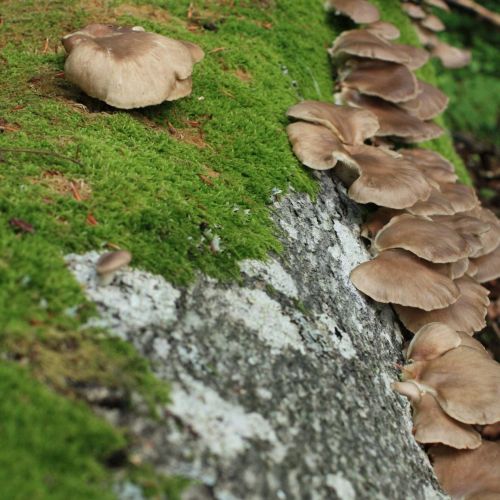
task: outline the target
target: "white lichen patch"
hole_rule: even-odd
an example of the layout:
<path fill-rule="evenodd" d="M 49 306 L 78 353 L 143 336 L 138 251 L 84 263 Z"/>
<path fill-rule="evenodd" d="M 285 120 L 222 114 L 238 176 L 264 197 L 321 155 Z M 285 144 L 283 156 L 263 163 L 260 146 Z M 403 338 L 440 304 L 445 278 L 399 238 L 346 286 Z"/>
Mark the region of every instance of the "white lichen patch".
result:
<path fill-rule="evenodd" d="M 92 320 L 92 325 L 105 327 L 118 336 L 124 338 L 143 329 L 164 329 L 174 323 L 176 319 L 176 302 L 181 293 L 160 276 L 130 268 L 125 269 L 118 272 L 111 284 L 104 286 L 99 285 L 95 270 L 95 265 L 99 257 L 97 252 L 93 251 L 82 255 L 70 254 L 64 259 L 77 280 L 84 288 L 87 297 L 95 303 L 100 314 L 100 318 Z"/>
<path fill-rule="evenodd" d="M 279 292 L 291 298 L 295 299 L 298 295 L 298 291 L 295 283 L 291 276 L 285 270 L 279 262 L 275 258 L 265 262 L 249 259 L 241 262 L 240 265 L 240 270 L 249 277 L 262 279 L 267 284 L 271 286 Z"/>
<path fill-rule="evenodd" d="M 261 340 L 271 348 L 271 352 L 276 354 L 288 347 L 304 353 L 305 349 L 297 327 L 283 312 L 280 304 L 261 290 L 242 288 L 232 288 L 225 290 L 215 290 L 209 295 L 216 294 L 219 308 L 224 308 L 225 316 L 234 322 L 240 322 L 251 331 L 255 332 Z"/>
<path fill-rule="evenodd" d="M 211 453 L 226 459 L 232 459 L 252 446 L 250 440 L 266 441 L 272 448 L 270 455 L 276 462 L 280 462 L 285 455 L 285 449 L 278 439 L 273 429 L 267 420 L 259 414 L 254 412 L 246 412 L 242 406 L 228 402 L 221 398 L 217 392 L 185 374 L 182 378 L 182 384 L 175 384 L 172 389 L 170 411 L 193 429 Z"/>
<path fill-rule="evenodd" d="M 318 326 L 319 330 L 327 334 L 332 342 L 343 357 L 350 360 L 357 356 L 356 350 L 349 336 L 343 332 L 338 339 L 337 330 L 337 324 L 331 316 L 324 314 L 316 316 L 316 323 Z"/>
<path fill-rule="evenodd" d="M 345 500 L 356 500 L 356 494 L 354 489 L 350 481 L 345 478 L 340 472 L 335 474 L 328 474 L 326 478 L 326 483 L 328 487 L 332 488 L 340 499 Z"/>

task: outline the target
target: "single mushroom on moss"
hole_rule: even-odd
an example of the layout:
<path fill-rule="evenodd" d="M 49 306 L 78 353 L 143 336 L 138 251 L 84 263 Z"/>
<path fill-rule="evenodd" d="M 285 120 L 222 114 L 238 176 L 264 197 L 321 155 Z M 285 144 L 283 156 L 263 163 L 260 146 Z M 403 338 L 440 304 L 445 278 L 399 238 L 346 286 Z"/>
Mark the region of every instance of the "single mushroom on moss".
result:
<path fill-rule="evenodd" d="M 117 271 L 130 263 L 132 257 L 129 251 L 122 250 L 106 253 L 100 256 L 96 263 L 96 272 L 98 276 L 99 284 L 103 286 L 109 285 L 113 280 Z"/>
<path fill-rule="evenodd" d="M 325 9 L 328 11 L 334 11 L 345 15 L 351 18 L 356 24 L 361 24 L 377 22 L 379 20 L 380 16 L 378 9 L 367 0 L 326 0 L 325 5 Z"/>
<path fill-rule="evenodd" d="M 481 286 L 473 279 L 467 276 L 463 277 L 455 281 L 459 294 L 458 300 L 446 307 L 431 311 L 424 311 L 420 308 L 395 305 L 394 307 L 398 316 L 407 329 L 415 333 L 426 324 L 435 322 L 444 323 L 456 331 L 462 331 L 470 335 L 479 330 L 485 327 L 486 323 L 485 319 L 489 302 L 488 296 L 489 294 L 488 290 Z"/>
<path fill-rule="evenodd" d="M 185 97 L 191 93 L 193 65 L 201 60 L 204 54 L 200 47 L 189 42 L 175 40 L 158 34 L 146 32 L 141 27 L 127 28 L 111 25 L 93 24 L 66 36 L 61 40 L 68 54 L 65 65 L 65 75 L 67 79 L 78 86 L 87 94 L 103 101 L 112 106 L 123 109 L 139 108 Z"/>
<path fill-rule="evenodd" d="M 352 271 L 350 277 L 356 288 L 378 302 L 404 305 L 429 311 L 446 307 L 457 301 L 461 293 L 453 281 L 435 270 L 434 265 L 420 259 L 411 253 L 404 250 L 397 249 L 384 251 L 372 260 L 361 264 Z"/>

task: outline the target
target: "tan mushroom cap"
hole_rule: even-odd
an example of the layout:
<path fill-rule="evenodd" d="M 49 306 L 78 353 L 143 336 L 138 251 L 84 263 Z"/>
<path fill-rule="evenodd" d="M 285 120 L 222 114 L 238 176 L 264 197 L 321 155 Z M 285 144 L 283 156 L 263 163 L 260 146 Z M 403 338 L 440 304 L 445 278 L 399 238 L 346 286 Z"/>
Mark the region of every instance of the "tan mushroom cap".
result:
<path fill-rule="evenodd" d="M 374 241 L 374 247 L 379 251 L 395 248 L 403 248 L 428 261 L 436 263 L 444 263 L 455 262 L 468 256 L 471 249 L 467 242 L 455 231 L 447 226 L 428 219 L 408 214 L 403 214 L 394 218 L 379 231 Z"/>
<path fill-rule="evenodd" d="M 439 8 L 443 10 L 448 11 L 450 10 L 447 4 L 444 0 L 424 0 L 424 3 L 431 6 Z"/>
<path fill-rule="evenodd" d="M 379 21 L 380 15 L 378 9 L 372 4 L 365 0 L 327 0 L 325 3 L 325 9 L 328 11 L 337 11 L 351 18 L 356 24 L 373 23 Z"/>
<path fill-rule="evenodd" d="M 470 263 L 468 258 L 464 258 L 454 262 L 448 263 L 436 264 L 436 270 L 446 276 L 453 280 L 456 280 L 464 276 L 467 272 L 469 268 Z"/>
<path fill-rule="evenodd" d="M 351 273 L 351 280 L 357 289 L 379 302 L 396 304 L 423 309 L 427 311 L 446 307 L 456 302 L 460 294 L 459 290 L 453 281 L 434 270 L 433 265 L 404 250 L 397 249 L 384 251 L 372 260 L 359 265 Z"/>
<path fill-rule="evenodd" d="M 500 442 L 483 441 L 479 448 L 472 450 L 457 450 L 443 446 L 433 446 L 430 451 L 435 473 L 444 491 L 454 498 L 462 498 L 478 500 L 494 500 L 500 493 L 500 451 Z"/>
<path fill-rule="evenodd" d="M 429 120 L 434 118 L 443 112 L 447 108 L 449 101 L 448 96 L 434 86 L 419 80 L 418 83 L 419 93 L 415 98 L 405 102 L 398 103 L 398 105 L 414 116 L 422 120 Z"/>
<path fill-rule="evenodd" d="M 327 170 L 333 168 L 341 158 L 347 162 L 351 161 L 348 153 L 340 141 L 332 131 L 325 126 L 321 125 L 303 122 L 296 122 L 287 126 L 287 133 L 295 154 L 300 161 L 307 167 L 317 170 Z"/>
<path fill-rule="evenodd" d="M 427 15 L 425 18 L 420 21 L 421 25 L 425 28 L 431 31 L 435 32 L 439 32 L 444 31 L 446 27 L 443 23 L 437 16 L 433 15 Z"/>
<path fill-rule="evenodd" d="M 415 164 L 428 178 L 432 179 L 438 183 L 454 183 L 458 178 L 455 172 L 454 166 L 440 154 L 434 151 L 425 149 L 414 148 L 412 149 L 400 149 L 398 152 L 406 158 L 412 160 Z"/>
<path fill-rule="evenodd" d="M 403 10 L 407 15 L 413 19 L 424 19 L 427 15 L 425 11 L 422 7 L 416 4 L 409 2 L 403 2 L 401 6 Z"/>
<path fill-rule="evenodd" d="M 423 311 L 414 307 L 404 307 L 396 304 L 394 307 L 398 316 L 407 329 L 415 333 L 426 324 L 436 322 L 443 323 L 447 325 L 455 331 L 462 331 L 468 334 L 472 335 L 486 326 L 485 319 L 489 302 L 488 296 L 489 292 L 472 278 L 464 276 L 454 282 L 459 291 L 459 299 L 449 306 L 435 311 Z"/>
<path fill-rule="evenodd" d="M 357 177 L 352 183 L 348 191 L 349 197 L 359 203 L 371 203 L 395 209 L 400 209 L 414 204 L 415 200 L 428 198 L 431 188 L 422 173 L 411 163 L 382 149 L 364 145 L 345 146 L 354 163 L 343 169 L 341 164 L 337 173 L 341 179 L 349 185 L 353 179 Z"/>
<path fill-rule="evenodd" d="M 401 44 L 395 44 L 365 29 L 344 31 L 335 41 L 329 52 L 332 57 L 343 56 L 354 56 L 398 63 L 407 65 L 411 69 L 417 69 L 425 64 L 429 58 L 428 53 L 423 49 Z"/>
<path fill-rule="evenodd" d="M 428 361 L 437 358 L 452 349 L 461 346 L 467 346 L 476 349 L 485 354 L 486 352 L 482 344 L 470 336 L 463 332 L 457 332 L 447 325 L 442 323 L 434 322 L 425 325 L 417 331 L 415 335 L 407 349 L 406 358 L 416 362 L 421 361 Z"/>
<path fill-rule="evenodd" d="M 409 114 L 395 105 L 376 97 L 369 96 L 365 96 L 356 91 L 346 89 L 342 91 L 341 98 L 351 105 L 371 111 L 378 119 L 380 127 L 375 136 L 395 136 L 400 137 L 410 142 L 420 142 L 432 139 L 438 137 L 443 134 L 443 129 L 431 122 L 425 122 Z"/>
<path fill-rule="evenodd" d="M 434 188 L 433 188 L 428 199 L 424 201 L 420 201 L 407 209 L 408 212 L 414 215 L 423 216 L 448 215 L 452 215 L 456 213 L 450 202 L 441 192 Z"/>
<path fill-rule="evenodd" d="M 474 257 L 480 257 L 490 253 L 500 245 L 500 222 L 495 215 L 495 214 L 488 209 L 479 206 L 465 214 L 479 219 L 490 226 L 488 230 L 479 235 L 479 237 L 481 248 L 471 256 Z"/>
<path fill-rule="evenodd" d="M 121 250 L 102 254 L 96 262 L 96 271 L 99 275 L 103 275 L 111 273 L 129 264 L 132 257 L 131 253 L 125 250 Z"/>
<path fill-rule="evenodd" d="M 363 28 L 367 30 L 374 34 L 387 40 L 394 40 L 400 37 L 400 30 L 393 24 L 388 22 L 382 21 L 376 21 L 378 22 L 370 23 Z"/>
<path fill-rule="evenodd" d="M 444 412 L 432 394 L 424 393 L 419 402 L 413 404 L 413 422 L 414 436 L 417 442 L 424 444 L 432 444 L 441 443 L 459 449 L 475 449 L 479 447 L 482 441 L 481 436 L 471 425 L 464 424 L 453 419 Z"/>
<path fill-rule="evenodd" d="M 462 184 L 454 183 L 445 183 L 440 185 L 440 190 L 442 194 L 450 203 L 456 213 L 469 211 L 474 209 L 480 204 L 474 188 Z"/>
<path fill-rule="evenodd" d="M 500 421 L 500 364 L 493 360 L 484 352 L 465 346 L 460 346 L 447 352 L 440 357 L 425 363 L 422 367 L 417 379 L 418 386 L 428 388 L 429 392 L 433 392 L 442 409 L 451 417 L 461 422 L 474 425 L 485 425 Z"/>
<path fill-rule="evenodd" d="M 379 127 L 378 121 L 375 115 L 369 111 L 345 106 L 339 106 L 334 104 L 317 101 L 306 100 L 291 107 L 287 112 L 288 117 L 313 123 L 320 124 L 330 129 L 343 143 L 352 145 L 363 144 L 365 140 L 374 136 Z"/>
<path fill-rule="evenodd" d="M 472 260 L 472 263 L 477 266 L 477 270 L 475 275 L 475 279 L 480 283 L 484 283 L 500 278 L 500 246 L 498 246 L 493 252 Z"/>
<path fill-rule="evenodd" d="M 451 46 L 443 42 L 437 42 L 433 47 L 431 52 L 432 56 L 437 57 L 441 62 L 445 68 L 452 69 L 457 69 L 468 65 L 471 60 L 471 53 L 470 51 Z"/>
<path fill-rule="evenodd" d="M 167 100 L 173 100 L 190 95 L 192 86 L 191 77 L 194 63 L 198 62 L 203 56 L 203 51 L 194 44 L 175 40 L 157 34 L 140 31 L 136 28 L 129 29 L 104 25 L 92 25 L 64 38 L 63 42 L 69 53 L 65 65 L 65 75 L 69 81 L 77 85 L 87 94 L 117 108 L 128 109 L 155 105 Z"/>
<path fill-rule="evenodd" d="M 420 42 L 424 47 L 431 48 L 435 46 L 440 42 L 438 38 L 435 33 L 422 27 L 418 24 L 414 24 L 415 31 Z"/>
<path fill-rule="evenodd" d="M 347 73 L 342 80 L 342 85 L 348 88 L 353 88 L 366 95 L 376 96 L 390 102 L 399 103 L 416 98 L 420 90 L 415 76 L 411 70 L 405 65 L 384 61 L 365 59 L 361 60 L 351 60 L 348 64 Z"/>

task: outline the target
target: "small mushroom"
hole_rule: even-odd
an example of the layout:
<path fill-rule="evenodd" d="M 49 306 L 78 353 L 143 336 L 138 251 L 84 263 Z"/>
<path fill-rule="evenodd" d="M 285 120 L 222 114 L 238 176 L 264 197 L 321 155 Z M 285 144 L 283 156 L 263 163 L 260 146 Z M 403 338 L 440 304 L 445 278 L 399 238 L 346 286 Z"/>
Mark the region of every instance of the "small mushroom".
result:
<path fill-rule="evenodd" d="M 424 200 L 429 196 L 431 188 L 422 173 L 411 163 L 405 160 L 398 155 L 379 148 L 365 145 L 345 146 L 353 161 L 345 165 L 341 163 L 337 171 L 338 176 L 349 186 L 348 196 L 359 203 L 374 203 L 380 206 L 396 209 L 401 209 L 414 204 L 416 200 Z"/>
<path fill-rule="evenodd" d="M 404 157 L 411 160 L 426 176 L 439 184 L 444 183 L 452 183 L 457 182 L 458 178 L 454 171 L 454 167 L 451 163 L 438 153 L 431 150 L 414 148 L 410 149 L 400 149 L 398 152 Z"/>
<path fill-rule="evenodd" d="M 464 276 L 454 282 L 459 291 L 459 299 L 449 306 L 441 309 L 430 311 L 424 311 L 415 307 L 407 307 L 396 305 L 394 307 L 398 316 L 407 329 L 415 333 L 426 324 L 436 322 L 443 323 L 447 325 L 455 331 L 462 331 L 471 335 L 475 332 L 480 330 L 486 326 L 485 319 L 489 302 L 488 296 L 489 294 L 488 290 L 481 286 L 473 279 L 467 276 Z"/>
<path fill-rule="evenodd" d="M 382 251 L 393 248 L 403 248 L 428 261 L 436 263 L 450 263 L 466 258 L 470 253 L 471 249 L 466 240 L 461 237 L 456 231 L 447 226 L 431 220 L 409 214 L 402 215 L 392 218 L 390 222 L 379 231 L 374 241 L 374 246 L 378 251 Z"/>
<path fill-rule="evenodd" d="M 424 3 L 431 6 L 439 8 L 443 10 L 448 11 L 450 10 L 448 6 L 444 0 L 424 0 Z"/>
<path fill-rule="evenodd" d="M 132 257 L 130 252 L 123 250 L 106 253 L 100 256 L 96 263 L 96 272 L 98 276 L 99 285 L 104 286 L 108 285 L 112 282 L 115 275 L 118 270 L 126 266 L 130 263 Z"/>
<path fill-rule="evenodd" d="M 365 29 L 344 31 L 335 41 L 333 45 L 328 51 L 332 58 L 350 56 L 354 56 L 403 64 L 407 66 L 411 69 L 417 69 L 422 66 L 428 61 L 429 57 L 428 53 L 423 49 L 407 45 L 390 43 L 390 41 L 380 37 Z"/>
<path fill-rule="evenodd" d="M 426 17 L 420 21 L 421 24 L 424 28 L 434 32 L 439 32 L 444 31 L 446 27 L 443 23 L 437 16 L 433 15 L 426 15 Z"/>
<path fill-rule="evenodd" d="M 418 5 L 410 2 L 403 2 L 401 6 L 403 10 L 410 18 L 415 19 L 423 19 L 425 18 L 427 14 L 426 13 L 421 6 Z"/>
<path fill-rule="evenodd" d="M 77 85 L 87 94 L 103 101 L 112 106 L 123 109 L 139 108 L 177 99 L 190 95 L 192 86 L 191 76 L 194 64 L 203 58 L 203 51 L 195 44 L 176 40 L 153 33 L 145 32 L 142 27 L 127 28 L 111 25 L 93 24 L 76 32 L 65 36 L 62 40 L 65 48 L 69 54 L 65 64 L 65 75 L 68 80 Z"/>
<path fill-rule="evenodd" d="M 287 112 L 287 117 L 323 125 L 328 128 L 345 144 L 352 145 L 363 144 L 365 140 L 374 136 L 379 127 L 378 121 L 375 115 L 369 111 L 345 106 L 339 106 L 334 104 L 317 101 L 307 100 L 290 107 Z"/>
<path fill-rule="evenodd" d="M 406 367 L 404 372 L 406 377 L 411 377 L 423 391 L 433 394 L 441 407 L 450 417 L 463 423 L 474 425 L 483 425 L 490 424 L 500 421 L 500 364 L 493 360 L 484 352 L 465 346 L 460 346 L 448 351 L 438 358 L 425 362 L 418 362 Z"/>
<path fill-rule="evenodd" d="M 500 278 L 500 245 L 494 251 L 480 257 L 472 260 L 472 263 L 477 266 L 477 270 L 475 275 L 475 279 L 480 283 L 484 283 Z"/>
<path fill-rule="evenodd" d="M 471 256 L 474 258 L 489 254 L 500 245 L 500 223 L 494 213 L 483 207 L 478 206 L 465 214 L 473 217 L 489 225 L 489 229 L 479 235 L 481 248 Z"/>
<path fill-rule="evenodd" d="M 463 498 L 469 500 L 498 500 L 500 492 L 500 443 L 483 441 L 479 448 L 472 450 L 458 450 L 440 445 L 434 446 L 430 449 L 430 453 L 436 475 L 444 491 L 453 498 Z"/>
<path fill-rule="evenodd" d="M 335 134 L 328 128 L 322 125 L 312 123 L 308 123 L 299 121 L 288 125 L 287 132 L 295 154 L 304 165 L 315 170 L 328 170 L 334 167 L 341 158 L 347 163 L 352 161 L 349 154 Z"/>
<path fill-rule="evenodd" d="M 420 91 L 417 80 L 412 71 L 409 70 L 407 66 L 400 64 L 384 61 L 365 59 L 361 60 L 357 59 L 349 62 L 346 70 L 344 70 L 345 75 L 342 79 L 342 85 L 348 88 L 353 88 L 364 94 L 379 97 L 390 102 L 399 103 L 417 98 Z"/>
<path fill-rule="evenodd" d="M 372 4 L 366 0 L 326 0 L 325 5 L 325 9 L 328 11 L 335 11 L 350 17 L 355 23 L 360 24 L 377 22 L 380 17 L 378 9 Z"/>
<path fill-rule="evenodd" d="M 445 68 L 452 69 L 462 68 L 470 63 L 471 59 L 471 53 L 470 51 L 451 46 L 443 42 L 437 42 L 433 47 L 431 52 L 432 56 L 437 57 L 441 62 Z"/>
<path fill-rule="evenodd" d="M 426 311 L 431 311 L 435 309 L 445 308 L 458 300 L 460 292 L 457 286 L 453 281 L 434 270 L 434 265 L 420 259 L 411 253 L 404 250 L 397 249 L 384 251 L 372 260 L 359 265 L 351 273 L 351 280 L 357 289 L 379 302 L 397 304 L 422 309 Z"/>
<path fill-rule="evenodd" d="M 369 110 L 377 117 L 380 127 L 375 136 L 393 136 L 400 137 L 409 142 L 420 142 L 439 137 L 443 133 L 443 129 L 431 122 L 425 122 L 411 115 L 394 104 L 385 101 L 379 98 L 370 96 L 365 96 L 351 89 L 344 89 L 341 94 L 341 98 L 350 105 Z"/>
<path fill-rule="evenodd" d="M 419 94 L 414 98 L 404 102 L 399 102 L 398 106 L 414 116 L 422 120 L 429 120 L 434 118 L 443 112 L 444 112 L 448 105 L 449 99 L 444 93 L 434 86 L 419 80 L 418 83 Z"/>
<path fill-rule="evenodd" d="M 396 26 L 391 23 L 383 21 L 378 21 L 373 23 L 367 24 L 364 28 L 374 34 L 387 40 L 394 40 L 400 37 L 400 30 Z"/>
<path fill-rule="evenodd" d="M 419 393 L 417 398 L 415 390 L 408 390 L 407 386 L 412 383 L 410 382 L 401 382 L 393 384 L 393 388 L 401 394 L 409 398 L 413 409 L 413 433 L 417 442 L 424 444 L 432 444 L 441 443 L 459 449 L 475 449 L 481 445 L 481 436 L 472 426 L 464 424 L 453 419 L 446 414 L 441 408 L 432 394 L 426 393 Z"/>
<path fill-rule="evenodd" d="M 419 201 L 407 209 L 408 212 L 414 215 L 423 216 L 448 215 L 452 215 L 456 213 L 448 199 L 437 189 L 433 188 L 428 199 L 424 201 Z"/>

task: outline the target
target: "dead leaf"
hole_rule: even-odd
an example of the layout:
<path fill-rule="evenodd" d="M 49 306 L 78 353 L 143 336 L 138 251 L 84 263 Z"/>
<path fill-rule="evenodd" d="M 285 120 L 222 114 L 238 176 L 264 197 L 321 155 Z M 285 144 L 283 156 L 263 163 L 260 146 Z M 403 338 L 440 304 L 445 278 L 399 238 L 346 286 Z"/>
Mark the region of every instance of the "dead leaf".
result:
<path fill-rule="evenodd" d="M 244 82 L 248 82 L 252 80 L 252 75 L 247 71 L 241 68 L 238 68 L 234 73 L 237 78 Z"/>
<path fill-rule="evenodd" d="M 89 213 L 86 218 L 86 222 L 90 225 L 94 226 L 98 224 L 97 220 L 95 218 L 92 213 Z"/>
<path fill-rule="evenodd" d="M 17 232 L 34 234 L 35 230 L 33 226 L 29 223 L 21 219 L 17 218 L 13 218 L 9 220 L 9 222 L 10 226 Z"/>
<path fill-rule="evenodd" d="M 21 130 L 21 126 L 19 124 L 15 123 L 8 123 L 5 119 L 1 118 L 0 119 L 0 132 L 16 132 L 20 130 Z"/>

